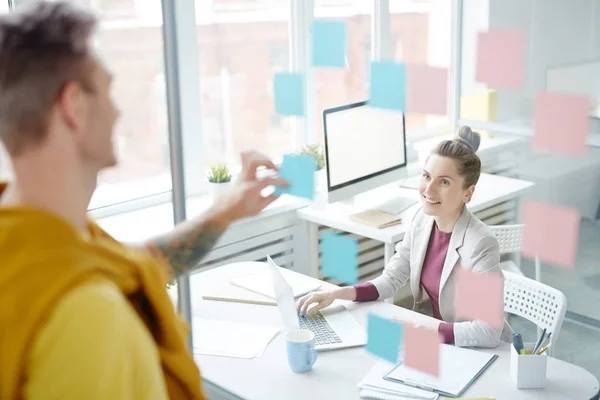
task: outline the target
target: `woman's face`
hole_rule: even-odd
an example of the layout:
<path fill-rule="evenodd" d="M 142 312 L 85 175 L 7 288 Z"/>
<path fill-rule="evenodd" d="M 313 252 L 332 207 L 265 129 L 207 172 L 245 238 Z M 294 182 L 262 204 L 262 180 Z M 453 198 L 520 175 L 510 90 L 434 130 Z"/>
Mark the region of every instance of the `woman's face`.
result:
<path fill-rule="evenodd" d="M 424 212 L 426 215 L 435 216 L 450 216 L 462 212 L 462 208 L 465 203 L 470 200 L 474 190 L 474 185 L 464 190 L 464 179 L 458 174 L 458 170 L 455 161 L 449 158 L 440 156 L 436 154 L 432 154 L 428 159 L 423 170 L 419 187 L 419 191 Z"/>

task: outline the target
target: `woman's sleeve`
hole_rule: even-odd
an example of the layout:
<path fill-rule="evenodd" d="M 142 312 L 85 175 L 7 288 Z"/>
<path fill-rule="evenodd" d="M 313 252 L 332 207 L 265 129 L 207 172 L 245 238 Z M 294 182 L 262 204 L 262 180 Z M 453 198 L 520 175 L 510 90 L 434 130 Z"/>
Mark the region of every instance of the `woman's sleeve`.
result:
<path fill-rule="evenodd" d="M 498 326 L 493 326 L 480 320 L 453 323 L 455 345 L 463 347 L 484 347 L 491 348 L 495 347 L 499 344 L 503 328 L 503 323 Z M 472 269 L 473 272 L 481 274 L 496 274 L 503 282 L 504 278 L 499 265 L 500 261 L 499 245 L 496 238 L 492 236 L 485 236 L 479 240 L 472 254 L 472 259 L 475 259 Z M 502 297 L 497 300 L 501 303 L 503 302 L 503 290 L 497 295 Z"/>
<path fill-rule="evenodd" d="M 395 253 L 390 259 L 381 276 L 370 281 L 376 289 L 378 293 L 378 298 L 383 299 L 387 299 L 393 297 L 398 290 L 406 284 L 410 276 L 410 267 L 411 229 L 407 229 L 407 231 L 402 242 L 398 243 L 395 248 Z"/>

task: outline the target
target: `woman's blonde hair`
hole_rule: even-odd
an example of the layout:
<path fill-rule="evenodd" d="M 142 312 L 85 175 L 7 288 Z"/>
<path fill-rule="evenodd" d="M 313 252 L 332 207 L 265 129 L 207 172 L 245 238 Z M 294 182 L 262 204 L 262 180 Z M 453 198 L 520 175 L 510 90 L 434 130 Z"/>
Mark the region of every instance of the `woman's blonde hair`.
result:
<path fill-rule="evenodd" d="M 465 189 L 477 183 L 481 172 L 481 161 L 476 154 L 480 144 L 481 138 L 479 133 L 474 131 L 468 126 L 461 126 L 459 129 L 455 138 L 451 140 L 446 140 L 439 143 L 432 153 L 437 155 L 455 160 L 457 165 L 459 174 L 465 181 L 464 186 Z"/>

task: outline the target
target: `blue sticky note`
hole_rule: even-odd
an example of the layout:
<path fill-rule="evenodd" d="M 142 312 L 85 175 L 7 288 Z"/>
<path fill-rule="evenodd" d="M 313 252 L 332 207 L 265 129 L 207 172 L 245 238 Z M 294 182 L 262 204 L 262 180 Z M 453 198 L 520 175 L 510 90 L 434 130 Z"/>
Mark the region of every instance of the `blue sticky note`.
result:
<path fill-rule="evenodd" d="M 279 114 L 284 115 L 305 116 L 304 86 L 304 77 L 302 74 L 286 73 L 276 73 L 274 78 L 275 111 Z"/>
<path fill-rule="evenodd" d="M 350 285 L 358 283 L 358 242 L 350 237 L 328 232 L 322 232 L 321 236 L 322 264 L 322 274 L 326 277 L 338 280 Z"/>
<path fill-rule="evenodd" d="M 392 62 L 380 61 L 371 63 L 370 78 L 370 98 L 368 102 L 369 106 L 379 108 L 383 108 L 405 112 L 406 108 L 406 65 Z"/>
<path fill-rule="evenodd" d="M 345 62 L 347 33 L 347 23 L 343 21 L 333 21 L 315 20 L 312 24 L 312 65 L 319 67 L 331 67 L 344 68 L 346 64 Z"/>
<path fill-rule="evenodd" d="M 401 323 L 380 317 L 372 313 L 368 313 L 368 325 L 367 330 L 368 336 L 366 350 L 371 353 L 392 363 L 397 364 L 403 336 L 403 327 Z"/>
<path fill-rule="evenodd" d="M 283 162 L 279 170 L 279 176 L 284 179 L 289 183 L 289 187 L 277 187 L 274 194 L 288 194 L 299 197 L 313 199 L 314 195 L 314 174 L 316 170 L 316 161 L 314 157 L 309 155 L 302 155 L 289 154 L 284 155 Z"/>

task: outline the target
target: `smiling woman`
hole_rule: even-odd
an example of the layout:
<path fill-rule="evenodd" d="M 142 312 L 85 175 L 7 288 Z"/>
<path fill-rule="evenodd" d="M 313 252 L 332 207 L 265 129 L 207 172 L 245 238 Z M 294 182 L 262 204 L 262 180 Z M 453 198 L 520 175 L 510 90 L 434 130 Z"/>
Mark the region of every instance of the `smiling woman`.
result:
<path fill-rule="evenodd" d="M 462 212 L 464 204 L 470 201 L 481 172 L 481 161 L 475 153 L 480 143 L 480 135 L 467 126 L 461 126 L 455 139 L 442 141 L 434 150 L 426 162 L 419 187 L 424 214 L 435 217 L 439 229 L 444 232 L 451 232 L 455 221 Z"/>
<path fill-rule="evenodd" d="M 498 243 L 491 230 L 464 206 L 471 198 L 480 174 L 481 162 L 475 152 L 479 145 L 479 134 L 466 127 L 461 127 L 455 139 L 442 141 L 427 159 L 419 188 L 422 206 L 410 221 L 403 241 L 396 246 L 396 251 L 379 278 L 354 286 L 309 294 L 300 300 L 298 307 L 302 310 L 316 311 L 337 299 L 360 301 L 370 301 L 390 298 L 410 280 L 411 291 L 415 301 L 413 309 L 433 316 L 438 321 L 432 328 L 437 329 L 444 342 L 461 346 L 496 347 L 502 335 L 510 333 L 510 327 L 492 326 L 480 320 L 466 321 L 457 316 L 454 304 L 458 270 L 462 268 L 478 273 L 502 275 L 499 266 L 500 259 Z M 427 310 L 422 300 L 424 289 L 431 301 Z"/>

